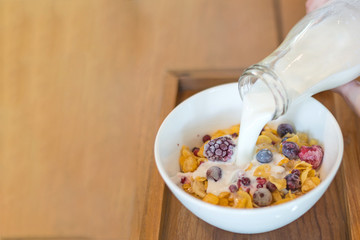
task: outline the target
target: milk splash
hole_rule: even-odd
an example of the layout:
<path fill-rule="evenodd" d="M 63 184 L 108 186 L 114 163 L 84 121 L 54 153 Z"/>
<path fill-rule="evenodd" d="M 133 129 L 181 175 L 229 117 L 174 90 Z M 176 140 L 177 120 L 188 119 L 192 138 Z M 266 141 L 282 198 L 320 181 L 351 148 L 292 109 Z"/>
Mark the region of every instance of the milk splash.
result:
<path fill-rule="evenodd" d="M 243 105 L 244 107 L 242 113 L 239 136 L 237 146 L 236 166 L 244 167 L 252 158 L 255 145 L 260 132 L 267 122 L 268 122 L 272 119 L 275 109 L 275 103 L 272 95 L 265 83 L 262 81 L 257 81 L 253 86 L 249 92 L 245 95 Z"/>

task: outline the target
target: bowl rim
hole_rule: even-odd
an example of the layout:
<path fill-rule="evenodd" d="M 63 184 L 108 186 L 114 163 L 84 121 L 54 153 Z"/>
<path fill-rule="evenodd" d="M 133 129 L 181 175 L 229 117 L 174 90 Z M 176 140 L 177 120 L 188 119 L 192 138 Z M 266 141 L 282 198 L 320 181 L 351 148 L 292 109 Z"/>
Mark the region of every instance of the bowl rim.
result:
<path fill-rule="evenodd" d="M 316 189 L 324 188 L 324 192 L 325 192 L 334 178 L 342 162 L 343 153 L 344 149 L 343 136 L 339 125 L 332 113 L 321 103 L 312 97 L 309 97 L 306 101 L 310 101 L 322 108 L 328 115 L 329 113 L 330 120 L 334 122 L 336 127 L 333 131 L 339 136 L 338 141 L 339 150 L 336 159 L 335 163 L 332 167 L 325 180 L 322 180 L 316 188 L 297 198 L 287 202 L 278 205 L 266 207 L 246 209 L 247 208 L 235 208 L 225 207 L 208 203 L 190 195 L 173 182 L 160 161 L 159 142 L 160 135 L 169 120 L 170 116 L 179 109 L 195 99 L 199 96 L 212 91 L 220 91 L 232 85 L 237 85 L 237 81 L 236 83 L 228 83 L 215 86 L 201 91 L 186 99 L 175 107 L 166 117 L 159 128 L 155 139 L 154 150 L 155 163 L 161 176 L 169 188 L 178 199 L 177 194 L 181 195 L 189 202 L 198 205 L 204 205 L 210 210 L 222 211 L 225 213 L 245 213 L 250 215 L 255 214 L 257 215 L 259 211 L 266 213 L 276 211 L 281 208 L 293 208 L 296 204 L 313 198 L 318 194 Z"/>

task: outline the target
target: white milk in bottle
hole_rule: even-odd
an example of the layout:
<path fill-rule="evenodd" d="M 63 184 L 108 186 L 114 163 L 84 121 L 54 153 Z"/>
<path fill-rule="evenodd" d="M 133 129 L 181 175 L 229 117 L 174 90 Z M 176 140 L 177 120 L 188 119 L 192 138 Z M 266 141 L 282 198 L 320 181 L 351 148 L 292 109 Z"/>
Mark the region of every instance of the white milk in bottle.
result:
<path fill-rule="evenodd" d="M 259 63 L 252 66 L 245 70 L 239 81 L 239 89 L 244 105 L 241 122 L 236 163 L 240 166 L 246 164 L 251 160 L 258 135 L 266 123 L 286 113 L 287 109 L 291 104 L 302 101 L 313 94 L 340 86 L 354 79 L 360 75 L 360 1 L 352 0 L 336 0 L 330 2 L 323 7 L 305 16 L 290 32 L 282 44 L 269 56 Z"/>

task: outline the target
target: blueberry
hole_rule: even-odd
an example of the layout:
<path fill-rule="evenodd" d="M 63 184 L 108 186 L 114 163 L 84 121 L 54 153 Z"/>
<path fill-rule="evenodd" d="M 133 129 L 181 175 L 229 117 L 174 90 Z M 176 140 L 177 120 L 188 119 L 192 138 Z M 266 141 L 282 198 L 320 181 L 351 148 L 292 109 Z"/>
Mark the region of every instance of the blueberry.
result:
<path fill-rule="evenodd" d="M 267 149 L 263 149 L 261 150 L 256 154 L 256 158 L 258 162 L 263 163 L 268 163 L 272 161 L 273 157 L 273 155 L 271 151 Z"/>
<path fill-rule="evenodd" d="M 298 157 L 299 149 L 299 148 L 297 144 L 293 142 L 283 142 L 282 145 L 282 152 L 287 158 L 292 159 L 296 159 Z"/>
<path fill-rule="evenodd" d="M 222 175 L 222 171 L 221 168 L 220 168 L 216 166 L 213 166 L 211 167 L 207 170 L 206 175 L 208 180 L 211 179 L 215 181 L 216 183 L 220 178 L 221 180 Z"/>
<path fill-rule="evenodd" d="M 254 192 L 253 197 L 254 203 L 262 207 L 270 205 L 272 201 L 272 195 L 270 191 L 268 189 L 264 188 L 260 188 Z"/>
<path fill-rule="evenodd" d="M 286 135 L 288 133 L 294 133 L 294 129 L 290 124 L 282 123 L 284 124 L 280 124 L 277 129 L 277 132 L 280 137 L 282 137 Z"/>

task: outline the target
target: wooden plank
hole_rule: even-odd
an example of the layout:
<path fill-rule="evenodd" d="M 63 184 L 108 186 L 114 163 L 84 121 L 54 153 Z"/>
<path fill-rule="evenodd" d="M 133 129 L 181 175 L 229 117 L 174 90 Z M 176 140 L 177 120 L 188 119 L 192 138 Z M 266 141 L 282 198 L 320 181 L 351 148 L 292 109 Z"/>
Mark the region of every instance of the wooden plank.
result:
<path fill-rule="evenodd" d="M 272 0 L 263 0 L 260 4 L 251 0 L 208 1 L 204 0 L 162 1 L 74 0 L 70 1 L 56 0 L 0 0 L 0 24 L 2 31 L 0 38 L 1 129 L 0 164 L 0 225 L 2 238 L 64 238 L 74 236 L 93 239 L 122 239 L 157 238 L 161 219 L 162 198 L 156 201 L 154 193 L 161 183 L 153 161 L 153 143 L 159 124 L 168 108 L 162 105 L 167 98 L 163 96 L 165 76 L 168 71 L 207 69 L 242 69 L 269 54 L 277 45 L 276 30 Z"/>
<path fill-rule="evenodd" d="M 147 194 L 146 192 L 147 199 L 144 212 L 146 213 L 143 218 L 142 227 L 143 225 L 143 231 L 140 232 L 139 238 L 148 240 L 153 239 L 159 239 L 164 217 L 162 217 L 164 206 L 166 204 L 166 200 L 164 198 L 165 185 L 155 165 L 156 164 L 151 164 L 149 176 L 149 180 L 147 184 Z M 166 76 L 163 89 L 162 97 L 161 117 L 161 121 L 165 118 L 167 114 L 171 111 L 175 103 L 178 87 L 178 79 L 174 75 L 169 73 Z"/>
<path fill-rule="evenodd" d="M 359 141 L 360 141 L 359 119 L 356 114 L 351 111 L 350 107 L 346 105 L 344 101 L 341 97 L 337 95 L 335 99 L 336 111 L 335 115 L 340 125 L 343 134 L 344 140 L 344 146 L 343 167 L 345 172 L 344 177 L 345 180 L 344 191 L 346 191 L 348 212 L 349 218 L 349 226 L 351 231 L 351 235 L 352 239 L 359 239 L 360 235 L 360 206 L 359 202 L 360 192 L 360 180 L 359 176 L 360 166 L 360 159 L 359 155 L 360 151 Z"/>

